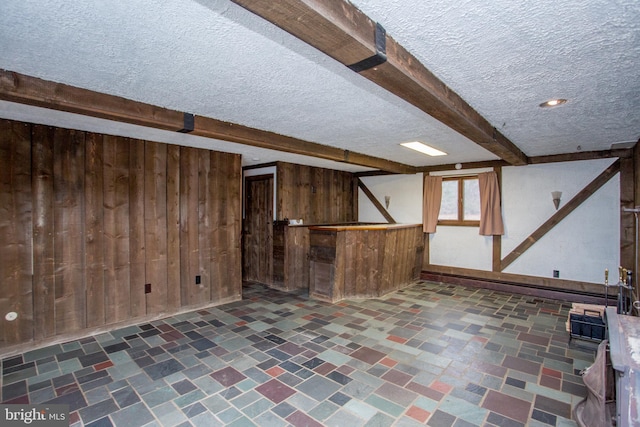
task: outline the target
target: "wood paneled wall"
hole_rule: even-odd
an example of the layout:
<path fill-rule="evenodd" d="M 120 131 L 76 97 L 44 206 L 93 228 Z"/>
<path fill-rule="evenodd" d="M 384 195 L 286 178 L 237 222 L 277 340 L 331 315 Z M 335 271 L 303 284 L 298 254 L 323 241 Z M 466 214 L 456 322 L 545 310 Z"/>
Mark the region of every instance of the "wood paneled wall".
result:
<path fill-rule="evenodd" d="M 341 223 L 357 221 L 357 205 L 355 199 L 357 195 L 357 186 L 352 173 L 293 164 L 277 162 L 277 214 L 279 220 L 288 219 L 298 219 L 302 218 L 305 224 L 316 224 Z"/>
<path fill-rule="evenodd" d="M 38 342 L 111 324 L 175 313 L 187 307 L 221 303 L 241 298 L 241 200 L 241 167 L 239 155 L 17 122 L 0 119 L 0 349 L 21 343 Z M 10 310 L 18 313 L 18 320 L 10 322 L 3 318 Z M 145 293 L 146 284 L 151 285 L 151 293 Z M 202 282 L 196 286 L 196 275 L 200 276 Z"/>

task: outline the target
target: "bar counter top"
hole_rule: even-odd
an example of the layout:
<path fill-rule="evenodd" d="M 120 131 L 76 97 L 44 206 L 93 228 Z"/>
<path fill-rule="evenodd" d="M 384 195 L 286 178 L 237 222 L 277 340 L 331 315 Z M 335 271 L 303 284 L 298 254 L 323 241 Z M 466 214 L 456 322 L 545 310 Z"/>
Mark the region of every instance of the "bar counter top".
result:
<path fill-rule="evenodd" d="M 347 225 L 313 225 L 308 228 L 312 230 L 335 231 L 342 231 L 357 230 L 361 231 L 368 230 L 377 230 L 398 229 L 415 227 L 421 224 L 355 224 L 351 225 L 345 224 Z"/>

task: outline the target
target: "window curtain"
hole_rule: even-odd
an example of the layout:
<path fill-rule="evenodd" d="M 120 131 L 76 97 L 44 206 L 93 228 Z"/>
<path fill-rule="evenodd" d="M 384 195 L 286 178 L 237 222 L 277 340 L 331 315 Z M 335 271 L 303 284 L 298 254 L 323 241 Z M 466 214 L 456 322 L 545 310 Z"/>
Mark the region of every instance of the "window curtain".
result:
<path fill-rule="evenodd" d="M 494 171 L 478 174 L 480 195 L 480 223 L 479 234 L 487 236 L 492 235 L 504 235 L 504 230 L 501 212 L 501 207 L 500 192 L 496 173 Z"/>
<path fill-rule="evenodd" d="M 423 233 L 435 233 L 441 204 L 442 192 L 442 176 L 437 176 L 425 175 L 423 189 Z"/>

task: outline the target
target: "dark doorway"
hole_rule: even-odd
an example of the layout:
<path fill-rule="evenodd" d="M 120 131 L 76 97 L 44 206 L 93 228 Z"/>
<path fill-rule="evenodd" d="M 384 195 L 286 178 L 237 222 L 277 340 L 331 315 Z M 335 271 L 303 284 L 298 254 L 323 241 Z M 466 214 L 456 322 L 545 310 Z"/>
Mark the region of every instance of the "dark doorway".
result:
<path fill-rule="evenodd" d="M 245 218 L 243 224 L 243 280 L 257 282 L 271 286 L 273 275 L 273 187 L 273 174 L 245 177 Z"/>

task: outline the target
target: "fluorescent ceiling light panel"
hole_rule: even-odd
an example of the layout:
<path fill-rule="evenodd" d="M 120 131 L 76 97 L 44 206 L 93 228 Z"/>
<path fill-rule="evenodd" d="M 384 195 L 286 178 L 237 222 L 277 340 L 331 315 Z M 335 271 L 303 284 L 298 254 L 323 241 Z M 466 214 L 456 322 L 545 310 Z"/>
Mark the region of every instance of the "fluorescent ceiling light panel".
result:
<path fill-rule="evenodd" d="M 420 142 L 406 142 L 406 143 L 399 144 L 403 146 L 420 152 L 430 156 L 441 156 L 448 154 L 444 152 L 427 145 Z"/>

